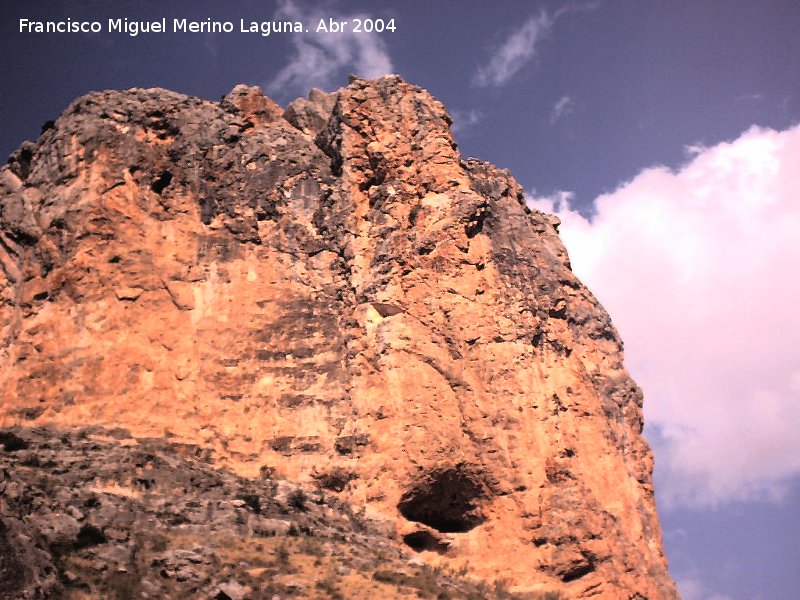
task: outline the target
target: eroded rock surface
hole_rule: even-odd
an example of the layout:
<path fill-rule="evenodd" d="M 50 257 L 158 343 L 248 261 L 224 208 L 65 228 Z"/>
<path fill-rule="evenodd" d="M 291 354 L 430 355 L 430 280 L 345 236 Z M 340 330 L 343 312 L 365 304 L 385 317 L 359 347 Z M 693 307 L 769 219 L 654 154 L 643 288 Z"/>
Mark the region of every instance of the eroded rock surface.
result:
<path fill-rule="evenodd" d="M 250 479 L 214 467 L 204 449 L 153 438 L 132 439 L 126 430 L 94 427 L 64 432 L 39 427 L 0 432 L 0 562 L 0 599 L 21 600 L 37 598 L 127 600 L 137 598 L 238 600 L 271 598 L 356 598 L 365 600 L 416 597 L 480 600 L 510 598 L 504 591 L 463 573 L 444 573 L 403 552 L 386 527 L 352 511 L 349 505 L 317 486 L 301 486 L 275 478 L 268 470 Z"/>
<path fill-rule="evenodd" d="M 467 563 L 484 578 L 504 577 L 518 593 L 556 590 L 567 597 L 675 598 L 667 571 L 653 499 L 651 453 L 642 437 L 641 392 L 622 366 L 622 343 L 604 310 L 572 273 L 553 217 L 526 208 L 520 185 L 505 170 L 459 155 L 444 106 L 424 91 L 392 76 L 373 81 L 357 80 L 331 95 L 317 91 L 282 110 L 257 89 L 238 86 L 218 104 L 159 89 L 93 93 L 76 100 L 35 143 L 24 143 L 0 174 L 0 424 L 72 428 L 89 424 L 126 428 L 136 437 L 163 437 L 211 449 L 219 463 L 247 477 L 269 468 L 281 478 L 323 485 L 340 499 L 392 524 L 399 538 L 426 560 L 456 568 Z"/>

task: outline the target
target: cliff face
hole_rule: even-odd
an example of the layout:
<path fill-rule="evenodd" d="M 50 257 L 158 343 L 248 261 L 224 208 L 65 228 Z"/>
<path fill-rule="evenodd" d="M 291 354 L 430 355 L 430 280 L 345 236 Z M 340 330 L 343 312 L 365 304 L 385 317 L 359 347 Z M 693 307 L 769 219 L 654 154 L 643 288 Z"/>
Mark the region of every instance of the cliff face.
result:
<path fill-rule="evenodd" d="M 572 273 L 553 217 L 525 208 L 521 188 L 508 173 L 482 161 L 460 158 L 444 107 L 428 93 L 391 76 L 295 101 L 284 111 L 255 88 L 238 86 L 218 104 L 158 89 L 92 93 L 74 102 L 34 143 L 23 144 L 0 174 L 0 425 L 67 429 L 88 424 L 126 428 L 136 437 L 164 437 L 213 449 L 216 462 L 246 477 L 267 469 L 285 479 L 316 484 L 373 518 L 389 520 L 402 543 L 425 558 L 455 568 L 468 563 L 479 576 L 506 578 L 518 592 L 556 590 L 568 597 L 673 598 L 653 500 L 651 453 L 642 437 L 641 393 L 622 365 L 622 345 L 605 311 Z"/>

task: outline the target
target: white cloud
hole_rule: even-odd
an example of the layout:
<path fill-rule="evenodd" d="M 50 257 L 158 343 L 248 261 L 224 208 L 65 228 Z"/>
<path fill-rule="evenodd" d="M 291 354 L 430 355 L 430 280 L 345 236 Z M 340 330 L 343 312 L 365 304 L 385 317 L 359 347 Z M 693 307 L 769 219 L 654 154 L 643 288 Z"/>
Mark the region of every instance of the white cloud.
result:
<path fill-rule="evenodd" d="M 211 33 L 205 33 L 203 36 L 203 44 L 208 53 L 215 64 L 218 58 L 219 52 L 216 36 L 219 34 Z"/>
<path fill-rule="evenodd" d="M 386 45 L 380 33 L 354 33 L 349 29 L 343 33 L 314 32 L 319 20 L 331 18 L 352 23 L 354 18 L 366 19 L 368 15 L 356 14 L 342 15 L 320 10 L 303 10 L 290 0 L 281 3 L 274 17 L 275 20 L 301 21 L 308 24 L 309 32 L 292 36 L 293 54 L 289 62 L 266 86 L 268 92 L 279 96 L 296 93 L 305 93 L 312 87 L 331 89 L 339 86 L 346 75 L 352 74 L 369 79 L 392 73 L 393 67 Z"/>
<path fill-rule="evenodd" d="M 465 111 L 455 110 L 450 113 L 453 122 L 451 129 L 454 134 L 462 133 L 480 122 L 483 118 L 483 114 L 480 110 L 470 109 L 472 110 Z"/>
<path fill-rule="evenodd" d="M 564 117 L 571 113 L 574 103 L 569 95 L 565 95 L 558 99 L 554 105 L 551 115 L 551 123 L 554 124 Z"/>
<path fill-rule="evenodd" d="M 505 42 L 498 46 L 488 61 L 477 69 L 473 78 L 473 83 L 480 87 L 500 87 L 506 83 L 528 63 L 536 56 L 537 46 L 542 40 L 550 34 L 556 22 L 564 15 L 594 10 L 600 7 L 600 2 L 584 2 L 582 3 L 570 3 L 560 8 L 550 15 L 543 9 L 538 15 L 533 15 L 524 22 L 519 28 L 512 32 Z"/>
<path fill-rule="evenodd" d="M 691 578 L 687 578 L 683 579 L 677 579 L 676 583 L 679 589 L 681 598 L 684 600 L 704 600 L 704 594 L 703 592 L 705 588 L 701 581 Z"/>
<path fill-rule="evenodd" d="M 538 15 L 532 16 L 518 29 L 511 34 L 508 38 L 495 52 L 488 62 L 477 70 L 473 80 L 476 85 L 483 87 L 498 87 L 504 84 L 535 56 L 537 43 L 549 32 L 552 27 L 554 20 L 543 11 Z"/>
<path fill-rule="evenodd" d="M 732 600 L 729 596 L 717 594 L 709 590 L 707 586 L 697 578 L 683 578 L 677 577 L 676 582 L 680 593 L 680 597 L 684 600 Z"/>
<path fill-rule="evenodd" d="M 694 147 L 691 160 L 677 172 L 661 167 L 649 168 L 613 192 L 596 199 L 596 215 L 591 222 L 562 204 L 558 213 L 563 222 L 561 230 L 575 270 L 609 311 L 626 344 L 626 363 L 645 392 L 645 417 L 657 432 L 657 467 L 660 499 L 668 505 L 700 506 L 729 501 L 780 497 L 787 479 L 800 474 L 800 210 L 800 125 L 783 132 L 753 127 L 734 141 L 708 148 Z M 533 200 L 535 207 L 548 209 L 550 199 Z"/>

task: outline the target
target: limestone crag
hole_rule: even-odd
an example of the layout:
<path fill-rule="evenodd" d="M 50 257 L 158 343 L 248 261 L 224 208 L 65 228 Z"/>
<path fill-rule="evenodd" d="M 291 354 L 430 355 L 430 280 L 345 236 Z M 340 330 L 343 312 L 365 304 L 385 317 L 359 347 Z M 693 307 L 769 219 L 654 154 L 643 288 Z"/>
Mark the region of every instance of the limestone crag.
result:
<path fill-rule="evenodd" d="M 642 438 L 641 392 L 624 369 L 621 341 L 602 307 L 572 273 L 553 217 L 526 208 L 521 186 L 505 170 L 459 155 L 444 106 L 425 91 L 389 76 L 373 81 L 355 80 L 329 95 L 316 90 L 282 110 L 256 88 L 238 86 L 218 104 L 156 88 L 92 93 L 77 100 L 32 143 L 23 144 L 0 173 L 0 425 L 68 429 L 88 424 L 127 428 L 134 437 L 160 437 L 211 449 L 218 464 L 250 477 L 267 468 L 283 479 L 321 486 L 370 517 L 391 523 L 399 541 L 426 560 L 455 568 L 468 564 L 480 577 L 506 579 L 517 593 L 558 592 L 569 598 L 676 598 L 664 558 L 653 496 L 651 452 Z"/>

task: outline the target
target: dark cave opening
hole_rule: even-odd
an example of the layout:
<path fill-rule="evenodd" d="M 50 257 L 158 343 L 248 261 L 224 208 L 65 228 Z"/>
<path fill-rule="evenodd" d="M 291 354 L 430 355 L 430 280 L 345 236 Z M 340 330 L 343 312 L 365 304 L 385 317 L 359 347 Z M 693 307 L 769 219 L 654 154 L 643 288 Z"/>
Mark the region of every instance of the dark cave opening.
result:
<path fill-rule="evenodd" d="M 445 554 L 449 548 L 449 544 L 443 541 L 438 539 L 428 531 L 421 530 L 410 533 L 402 537 L 406 545 L 416 552 L 429 551 Z"/>
<path fill-rule="evenodd" d="M 173 175 L 170 172 L 165 170 L 159 176 L 152 184 L 151 187 L 152 191 L 160 195 L 162 194 L 164 190 L 171 183 Z"/>
<path fill-rule="evenodd" d="M 460 465 L 456 467 L 437 471 L 430 474 L 403 495 L 397 507 L 406 519 L 424 524 L 442 533 L 460 533 L 467 532 L 485 521 L 485 517 L 480 509 L 480 505 L 487 495 L 487 491 L 479 475 Z"/>

